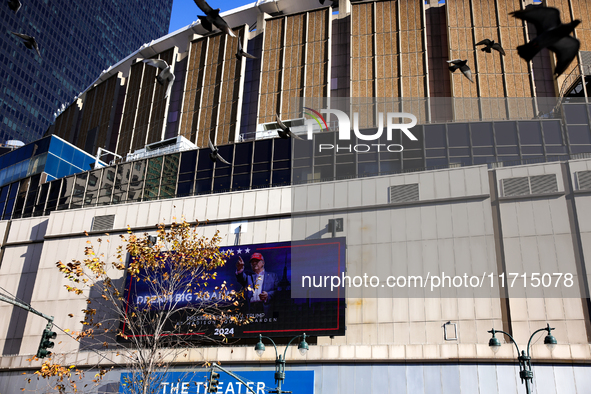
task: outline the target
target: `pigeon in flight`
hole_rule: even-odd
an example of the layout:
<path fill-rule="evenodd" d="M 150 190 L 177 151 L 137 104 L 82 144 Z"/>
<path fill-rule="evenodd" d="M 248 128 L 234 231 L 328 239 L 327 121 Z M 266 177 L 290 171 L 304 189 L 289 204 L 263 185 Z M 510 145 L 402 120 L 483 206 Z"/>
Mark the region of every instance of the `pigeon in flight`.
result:
<path fill-rule="evenodd" d="M 490 54 L 492 49 L 497 50 L 501 55 L 505 56 L 505 52 L 501 45 L 493 40 L 488 39 L 484 39 L 479 42 L 475 44 L 476 46 L 481 45 L 485 45 L 485 47 L 481 48 L 481 51 L 483 51 Z"/>
<path fill-rule="evenodd" d="M 175 77 L 171 70 L 171 68 L 165 60 L 159 59 L 144 59 L 143 62 L 151 66 L 156 67 L 162 70 L 156 77 L 157 81 L 160 85 L 165 85 L 163 84 L 168 83 L 167 89 L 164 98 L 167 98 L 170 94 Z"/>
<path fill-rule="evenodd" d="M 303 140 L 303 139 L 292 132 L 290 128 L 285 125 L 280 119 L 278 114 L 276 114 L 276 120 L 280 128 L 281 129 L 277 130 L 279 137 L 283 139 L 287 139 L 291 137 Z"/>
<path fill-rule="evenodd" d="M 233 37 L 237 37 L 235 34 L 223 18 L 219 15 L 220 9 L 212 9 L 209 5 L 205 0 L 193 0 L 196 4 L 206 15 L 204 16 L 198 15 L 198 19 L 199 18 L 203 27 L 211 33 L 213 24 L 215 26 L 223 32 Z"/>
<path fill-rule="evenodd" d="M 467 65 L 467 60 L 455 59 L 453 60 L 448 60 L 447 63 L 453 64 L 448 67 L 451 72 L 453 72 L 457 69 L 459 69 L 463 73 L 466 78 L 473 82 L 470 68 Z"/>
<path fill-rule="evenodd" d="M 22 3 L 18 0 L 8 0 L 8 4 L 10 9 L 16 14 L 21 7 Z"/>
<path fill-rule="evenodd" d="M 244 51 L 240 41 L 241 41 L 239 38 L 238 43 L 238 49 L 236 55 L 237 59 L 240 59 L 241 56 L 244 57 L 252 59 L 256 59 L 256 57 Z"/>
<path fill-rule="evenodd" d="M 552 7 L 532 6 L 525 9 L 516 11 L 509 13 L 514 17 L 532 23 L 536 29 L 537 36 L 529 42 L 516 48 L 520 57 L 529 62 L 542 48 L 547 48 L 556 54 L 556 67 L 554 73 L 557 77 L 564 72 L 568 66 L 576 56 L 580 47 L 580 41 L 570 35 L 581 21 L 575 20 L 566 24 L 561 23 L 559 10 Z"/>
<path fill-rule="evenodd" d="M 209 155 L 210 155 L 210 159 L 214 162 L 218 161 L 219 160 L 223 163 L 228 165 L 232 165 L 222 157 L 219 153 L 219 149 L 214 146 L 209 138 L 208 145 L 211 151 Z"/>
<path fill-rule="evenodd" d="M 35 49 L 40 57 L 42 57 L 41 56 L 38 45 L 34 37 L 24 34 L 14 32 L 10 32 L 14 35 L 24 40 L 23 42 L 25 46 L 29 49 Z"/>

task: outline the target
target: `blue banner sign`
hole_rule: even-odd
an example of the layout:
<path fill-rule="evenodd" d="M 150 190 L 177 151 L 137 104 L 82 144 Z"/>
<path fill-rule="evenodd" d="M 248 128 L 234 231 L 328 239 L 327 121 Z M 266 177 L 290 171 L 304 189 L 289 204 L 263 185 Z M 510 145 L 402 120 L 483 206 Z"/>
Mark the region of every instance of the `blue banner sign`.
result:
<path fill-rule="evenodd" d="M 155 394 L 207 394 L 207 381 L 210 372 L 169 372 L 167 373 L 156 373 L 153 380 L 158 387 L 148 391 Z M 314 394 L 314 371 L 286 371 L 286 376 L 281 389 L 290 391 L 294 394 Z M 274 371 L 241 371 L 236 373 L 256 394 L 267 394 L 269 390 L 275 388 Z M 252 392 L 245 387 L 243 383 L 220 371 L 220 376 L 217 394 L 251 394 Z M 121 373 L 119 393 L 131 394 L 137 391 L 132 388 L 141 384 L 133 381 L 131 373 Z"/>

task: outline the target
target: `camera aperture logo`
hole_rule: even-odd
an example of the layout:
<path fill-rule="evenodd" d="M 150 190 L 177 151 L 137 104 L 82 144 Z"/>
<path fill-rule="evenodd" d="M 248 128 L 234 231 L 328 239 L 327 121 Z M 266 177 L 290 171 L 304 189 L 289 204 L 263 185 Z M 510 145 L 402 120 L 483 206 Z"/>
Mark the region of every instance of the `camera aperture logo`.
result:
<path fill-rule="evenodd" d="M 384 131 L 384 121 L 386 124 L 386 140 L 392 141 L 393 130 L 400 130 L 406 137 L 412 141 L 418 140 L 409 130 L 417 124 L 417 119 L 413 114 L 397 112 L 387 112 L 385 118 L 383 112 L 378 113 L 378 126 L 375 134 L 362 134 L 359 128 L 359 112 L 353 112 L 353 127 L 351 127 L 351 122 L 349 116 L 344 111 L 333 109 L 321 109 L 320 112 L 308 107 L 303 108 L 309 111 L 304 113 L 313 119 L 306 119 L 307 133 L 308 140 L 312 140 L 313 130 L 315 123 L 322 129 L 329 130 L 326 120 L 321 113 L 336 115 L 338 123 L 338 144 L 318 144 L 319 152 L 331 150 L 336 150 L 336 152 L 360 152 L 360 153 L 373 151 L 402 152 L 404 148 L 401 144 L 366 143 L 360 144 L 345 143 L 351 140 L 351 129 L 359 141 L 379 141 Z M 402 123 L 394 123 L 395 119 L 400 119 Z M 404 119 L 410 119 L 410 123 L 404 123 Z"/>

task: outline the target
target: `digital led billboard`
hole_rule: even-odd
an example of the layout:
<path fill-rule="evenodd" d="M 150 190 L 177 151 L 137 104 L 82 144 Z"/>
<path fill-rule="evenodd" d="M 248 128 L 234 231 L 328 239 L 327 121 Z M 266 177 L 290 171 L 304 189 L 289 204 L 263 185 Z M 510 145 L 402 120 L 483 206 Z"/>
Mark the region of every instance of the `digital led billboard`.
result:
<path fill-rule="evenodd" d="M 240 338 L 257 336 L 261 334 L 274 337 L 289 336 L 304 333 L 314 336 L 330 336 L 345 335 L 345 295 L 342 289 L 338 298 L 291 298 L 292 267 L 303 263 L 313 276 L 315 268 L 324 273 L 328 266 L 335 276 L 345 272 L 345 238 L 330 239 L 245 245 L 221 247 L 219 251 L 228 251 L 232 253 L 224 266 L 217 269 L 215 278 L 207 280 L 207 285 L 200 288 L 201 293 L 187 291 L 164 295 L 155 293 L 154 280 L 161 281 L 161 277 L 143 281 L 141 271 L 138 280 L 132 280 L 132 276 L 128 275 L 125 284 L 126 307 L 155 313 L 163 308 L 178 310 L 167 323 L 166 330 L 172 335 L 187 338 L 205 335 L 210 337 L 223 336 Z M 239 291 L 244 288 L 244 298 L 239 301 L 239 313 L 252 319 L 250 323 L 242 325 L 227 323 L 218 327 L 216 323 L 201 314 L 193 313 L 198 308 L 207 308 L 207 304 L 224 304 L 224 292 Z M 124 323 L 122 328 L 124 336 L 134 336 Z M 228 290 L 221 290 L 224 282 Z M 291 261 L 295 255 L 298 261 Z"/>

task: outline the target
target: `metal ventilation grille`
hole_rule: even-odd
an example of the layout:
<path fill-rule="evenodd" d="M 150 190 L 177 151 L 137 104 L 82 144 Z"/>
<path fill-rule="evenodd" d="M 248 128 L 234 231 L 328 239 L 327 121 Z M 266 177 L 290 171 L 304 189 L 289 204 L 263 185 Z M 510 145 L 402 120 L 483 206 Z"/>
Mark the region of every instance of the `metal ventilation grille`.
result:
<path fill-rule="evenodd" d="M 582 64 L 585 66 L 591 66 L 591 51 L 582 51 L 578 52 L 580 53 Z"/>
<path fill-rule="evenodd" d="M 112 230 L 113 228 L 114 221 L 115 215 L 105 215 L 103 216 L 98 216 L 94 217 L 91 231 L 101 231 Z"/>
<path fill-rule="evenodd" d="M 591 190 L 591 171 L 582 171 L 576 173 L 578 182 L 578 190 Z"/>
<path fill-rule="evenodd" d="M 530 177 L 531 191 L 532 194 L 536 194 L 553 193 L 558 191 L 556 176 L 555 174 L 551 174 L 547 175 L 534 176 Z"/>
<path fill-rule="evenodd" d="M 503 196 L 515 196 L 531 194 L 530 193 L 528 177 L 520 177 L 518 178 L 508 178 L 502 180 L 503 190 Z"/>
<path fill-rule="evenodd" d="M 419 201 L 419 184 L 410 184 L 408 185 L 399 185 L 390 187 L 390 203 L 394 203 L 414 201 Z"/>

